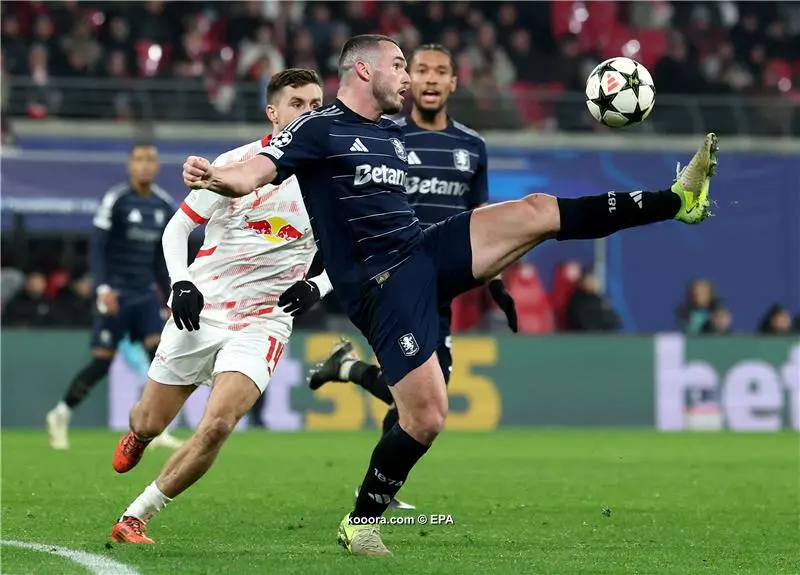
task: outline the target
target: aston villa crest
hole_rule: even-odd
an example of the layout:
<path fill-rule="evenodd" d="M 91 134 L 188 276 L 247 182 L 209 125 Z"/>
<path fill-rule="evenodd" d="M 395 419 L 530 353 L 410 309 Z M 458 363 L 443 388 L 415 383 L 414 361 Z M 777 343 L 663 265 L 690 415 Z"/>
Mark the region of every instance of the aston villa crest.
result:
<path fill-rule="evenodd" d="M 455 168 L 460 171 L 469 171 L 471 167 L 470 156 L 469 152 L 464 149 L 455 149 L 453 152 L 454 164 Z"/>
<path fill-rule="evenodd" d="M 407 154 L 404 146 L 402 142 L 398 139 L 392 138 L 390 140 L 393 146 L 398 157 L 403 161 L 407 161 Z"/>

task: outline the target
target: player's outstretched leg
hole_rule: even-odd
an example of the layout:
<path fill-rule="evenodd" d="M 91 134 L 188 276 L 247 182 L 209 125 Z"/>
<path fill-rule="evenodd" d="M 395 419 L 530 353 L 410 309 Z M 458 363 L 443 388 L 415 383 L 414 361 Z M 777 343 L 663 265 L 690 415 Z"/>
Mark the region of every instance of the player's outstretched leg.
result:
<path fill-rule="evenodd" d="M 159 437 L 170 423 L 177 415 L 187 399 L 197 387 L 193 385 L 168 385 L 160 383 L 148 378 L 144 391 L 140 399 L 130 412 L 130 429 L 118 442 L 113 458 L 112 465 L 117 473 L 124 473 L 130 470 L 138 464 L 146 448 L 154 442 L 155 438 Z"/>
<path fill-rule="evenodd" d="M 716 171 L 718 146 L 716 134 L 708 134 L 688 165 L 681 170 L 671 187 L 657 192 L 636 191 L 628 193 L 615 192 L 573 199 L 557 198 L 543 194 L 532 194 L 520 200 L 496 204 L 477 209 L 472 214 L 470 225 L 470 238 L 472 249 L 473 275 L 482 280 L 494 277 L 535 246 L 548 239 L 569 240 L 605 237 L 621 230 L 673 219 L 689 224 L 697 224 L 708 218 L 710 205 L 709 192 L 710 179 Z"/>
<path fill-rule="evenodd" d="M 191 486 L 205 474 L 214 462 L 222 446 L 233 431 L 239 420 L 249 412 L 261 392 L 251 378 L 237 372 L 224 372 L 217 375 L 203 416 L 194 434 L 165 464 L 156 480 L 147 487 L 127 508 L 118 522 L 112 529 L 112 540 L 133 543 L 148 543 L 153 541 L 146 534 L 146 524 L 160 511 L 176 497 Z"/>
<path fill-rule="evenodd" d="M 113 350 L 100 349 L 95 351 L 92 360 L 74 376 L 63 399 L 58 403 L 56 407 L 47 413 L 46 420 L 50 445 L 53 449 L 65 450 L 69 448 L 68 429 L 72 412 L 88 395 L 97 384 L 107 376 L 114 354 Z"/>
<path fill-rule="evenodd" d="M 311 390 L 317 390 L 328 382 L 351 382 L 357 384 L 388 405 L 393 402 L 388 386 L 382 377 L 380 367 L 360 360 L 359 356 L 353 349 L 352 343 L 343 338 L 342 341 L 334 346 L 329 357 L 315 366 L 308 379 L 308 384 Z"/>

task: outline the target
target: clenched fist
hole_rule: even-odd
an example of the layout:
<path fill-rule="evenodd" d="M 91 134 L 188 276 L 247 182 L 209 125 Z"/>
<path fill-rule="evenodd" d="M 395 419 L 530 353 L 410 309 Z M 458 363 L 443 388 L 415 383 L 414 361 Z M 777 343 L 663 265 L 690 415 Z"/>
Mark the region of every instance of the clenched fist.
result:
<path fill-rule="evenodd" d="M 213 169 L 210 162 L 205 158 L 194 156 L 189 156 L 183 166 L 183 178 L 186 185 L 192 189 L 202 189 L 207 188 L 209 183 L 212 179 L 213 173 Z"/>

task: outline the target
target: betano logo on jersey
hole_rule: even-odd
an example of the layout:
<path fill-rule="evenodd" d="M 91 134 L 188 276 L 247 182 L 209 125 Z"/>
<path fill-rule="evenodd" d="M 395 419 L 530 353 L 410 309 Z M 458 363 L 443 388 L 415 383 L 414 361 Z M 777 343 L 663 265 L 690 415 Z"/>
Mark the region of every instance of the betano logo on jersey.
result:
<path fill-rule="evenodd" d="M 443 180 L 436 178 L 431 178 L 425 179 L 415 176 L 409 178 L 406 192 L 409 194 L 421 193 L 419 194 L 431 194 L 451 196 L 463 196 L 468 190 L 468 185 L 462 182 Z"/>
<path fill-rule="evenodd" d="M 385 165 L 374 166 L 369 164 L 363 164 L 356 167 L 354 186 L 362 186 L 370 183 L 392 185 L 404 187 L 406 178 L 406 171 L 394 168 L 390 168 Z"/>
<path fill-rule="evenodd" d="M 246 227 L 255 231 L 263 237 L 267 241 L 273 243 L 277 243 L 289 241 L 301 238 L 303 234 L 297 228 L 281 217 L 274 216 L 263 220 L 246 222 Z"/>

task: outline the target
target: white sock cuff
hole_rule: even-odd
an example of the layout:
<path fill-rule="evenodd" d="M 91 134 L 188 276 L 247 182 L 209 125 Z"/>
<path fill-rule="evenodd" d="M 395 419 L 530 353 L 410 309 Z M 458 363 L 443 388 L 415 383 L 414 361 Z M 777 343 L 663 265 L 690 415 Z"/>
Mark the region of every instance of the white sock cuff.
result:
<path fill-rule="evenodd" d="M 339 377 L 345 381 L 349 381 L 350 372 L 352 367 L 356 362 L 356 360 L 348 359 L 342 362 L 339 373 Z"/>
<path fill-rule="evenodd" d="M 149 490 L 152 495 L 157 498 L 165 505 L 173 501 L 173 499 L 166 496 L 160 490 L 157 486 L 156 481 L 154 481 L 147 487 L 146 491 Z"/>

